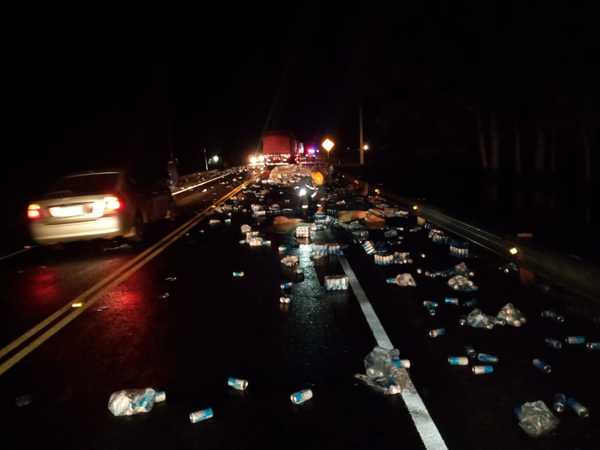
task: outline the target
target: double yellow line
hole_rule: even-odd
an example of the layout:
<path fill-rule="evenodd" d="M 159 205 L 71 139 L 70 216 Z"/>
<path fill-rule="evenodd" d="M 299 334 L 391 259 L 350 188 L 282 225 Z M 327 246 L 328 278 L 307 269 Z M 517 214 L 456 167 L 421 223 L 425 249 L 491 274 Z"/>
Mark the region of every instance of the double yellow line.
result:
<path fill-rule="evenodd" d="M 243 190 L 249 182 L 247 181 L 215 201 L 211 206 L 205 209 L 156 243 L 120 267 L 114 272 L 97 283 L 42 321 L 0 350 L 0 360 L 27 342 L 33 337 L 39 334 L 36 338 L 0 364 L 0 375 L 2 375 L 76 318 L 88 308 L 92 306 L 108 291 L 121 283 L 175 242 L 202 220 L 218 205 Z M 60 321 L 54 322 L 63 315 Z M 78 304 L 75 309 L 74 304 Z M 45 330 L 42 334 L 38 333 Z"/>

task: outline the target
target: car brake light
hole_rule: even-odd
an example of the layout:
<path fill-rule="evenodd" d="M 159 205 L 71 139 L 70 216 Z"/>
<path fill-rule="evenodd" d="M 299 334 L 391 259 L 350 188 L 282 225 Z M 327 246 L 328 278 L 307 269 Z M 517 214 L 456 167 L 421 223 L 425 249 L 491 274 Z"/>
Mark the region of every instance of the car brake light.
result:
<path fill-rule="evenodd" d="M 37 219 L 41 217 L 41 206 L 37 204 L 30 204 L 28 207 L 27 211 L 27 215 L 29 219 L 33 220 Z"/>
<path fill-rule="evenodd" d="M 104 197 L 104 213 L 113 213 L 118 211 L 122 209 L 123 205 L 122 201 L 117 197 L 115 196 L 108 196 Z"/>

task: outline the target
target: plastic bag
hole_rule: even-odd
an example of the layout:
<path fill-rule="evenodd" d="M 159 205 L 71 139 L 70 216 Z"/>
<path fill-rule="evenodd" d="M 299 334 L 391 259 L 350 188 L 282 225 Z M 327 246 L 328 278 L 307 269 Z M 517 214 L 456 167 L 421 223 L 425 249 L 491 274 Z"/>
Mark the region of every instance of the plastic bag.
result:
<path fill-rule="evenodd" d="M 550 410 L 543 401 L 538 401 L 534 402 L 524 403 L 521 407 L 517 408 L 516 413 L 519 421 L 519 425 L 530 437 L 538 437 L 555 429 L 559 425 L 559 420 Z"/>
<path fill-rule="evenodd" d="M 108 400 L 108 408 L 114 416 L 128 416 L 136 414 L 149 412 L 153 408 L 154 404 L 165 400 L 166 396 L 163 391 L 156 391 L 151 388 L 144 389 L 129 389 L 113 392 Z"/>
<path fill-rule="evenodd" d="M 526 318 L 521 311 L 516 308 L 512 303 L 507 303 L 498 313 L 496 317 L 497 319 L 502 321 L 508 325 L 515 327 L 519 327 L 526 323 Z"/>
<path fill-rule="evenodd" d="M 395 279 L 396 284 L 402 287 L 416 287 L 416 283 L 414 279 L 410 273 L 405 273 L 403 274 L 399 274 Z"/>
<path fill-rule="evenodd" d="M 449 287 L 456 291 L 470 292 L 478 290 L 478 287 L 469 279 L 464 276 L 460 275 L 456 275 L 448 280 Z"/>
<path fill-rule="evenodd" d="M 493 329 L 496 323 L 495 319 L 493 316 L 485 314 L 481 310 L 476 308 L 470 312 L 466 319 L 466 323 L 470 326 L 474 328 L 478 328 Z"/>
<path fill-rule="evenodd" d="M 399 351 L 396 349 L 387 349 L 377 346 L 364 358 L 365 370 L 366 374 L 354 374 L 356 378 L 377 391 L 386 395 L 395 395 L 400 393 L 406 388 L 409 378 L 406 370 L 397 366 L 393 361 L 399 361 Z"/>

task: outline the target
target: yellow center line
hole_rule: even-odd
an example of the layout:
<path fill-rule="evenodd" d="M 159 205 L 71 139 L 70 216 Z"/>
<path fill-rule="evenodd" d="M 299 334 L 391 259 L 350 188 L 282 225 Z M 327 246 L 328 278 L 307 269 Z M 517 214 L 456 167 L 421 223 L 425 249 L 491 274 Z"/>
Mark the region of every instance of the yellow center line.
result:
<path fill-rule="evenodd" d="M 118 285 L 171 245 L 210 213 L 210 209 L 242 191 L 250 181 L 242 184 L 220 198 L 207 208 L 166 236 L 158 242 L 119 268 L 112 274 L 105 278 L 65 305 L 57 311 L 9 344 L 0 351 L 0 358 L 7 354 L 43 329 L 67 311 L 72 311 L 6 361 L 0 365 L 0 375 L 3 374 L 86 310 L 90 307 L 108 291 Z M 76 302 L 81 303 L 81 307 L 73 309 L 72 304 Z"/>

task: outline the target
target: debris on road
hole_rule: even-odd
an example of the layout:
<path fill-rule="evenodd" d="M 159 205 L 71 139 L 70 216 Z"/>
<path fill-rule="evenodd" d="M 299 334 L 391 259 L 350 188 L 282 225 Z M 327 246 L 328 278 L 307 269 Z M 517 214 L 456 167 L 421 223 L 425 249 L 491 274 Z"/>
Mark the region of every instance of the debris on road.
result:
<path fill-rule="evenodd" d="M 313 398 L 313 393 L 311 389 L 305 389 L 293 393 L 290 395 L 290 399 L 292 403 L 297 405 L 302 404 L 309 400 Z"/>
<path fill-rule="evenodd" d="M 457 366 L 465 366 L 469 365 L 469 359 L 465 356 L 449 356 L 448 358 L 448 362 L 450 365 Z"/>
<path fill-rule="evenodd" d="M 465 241 L 451 240 L 450 242 L 449 249 L 450 255 L 461 258 L 469 258 L 469 243 Z"/>
<path fill-rule="evenodd" d="M 233 377 L 229 377 L 227 381 L 228 386 L 240 391 L 245 391 L 248 386 L 248 381 L 246 380 Z"/>
<path fill-rule="evenodd" d="M 460 275 L 456 275 L 448 280 L 449 287 L 456 291 L 469 292 L 478 290 L 478 287 L 469 279 L 464 276 Z"/>
<path fill-rule="evenodd" d="M 394 278 L 389 279 L 387 283 L 394 284 L 395 284 L 402 287 L 417 287 L 416 283 L 414 279 L 410 273 L 404 273 L 398 275 Z"/>
<path fill-rule="evenodd" d="M 435 338 L 437 337 L 446 335 L 446 329 L 444 328 L 437 328 L 439 329 L 434 329 L 429 331 L 429 335 L 431 338 Z"/>
<path fill-rule="evenodd" d="M 589 417 L 589 412 L 588 408 L 583 405 L 573 398 L 569 397 L 567 400 L 566 405 L 570 407 L 579 417 L 585 418 Z"/>
<path fill-rule="evenodd" d="M 406 369 L 398 367 L 401 364 L 396 361 L 403 361 L 399 359 L 399 351 L 396 349 L 387 349 L 377 346 L 364 358 L 365 370 L 366 374 L 354 374 L 356 378 L 377 391 L 387 395 L 395 395 L 401 393 L 407 386 L 409 379 Z"/>
<path fill-rule="evenodd" d="M 165 279 L 165 281 L 169 282 L 173 282 L 177 280 L 177 277 L 175 276 L 167 276 Z"/>
<path fill-rule="evenodd" d="M 18 407 L 22 407 L 30 405 L 32 402 L 32 397 L 30 394 L 27 394 L 16 397 L 15 401 L 15 405 Z"/>
<path fill-rule="evenodd" d="M 275 216 L 272 223 L 275 232 L 280 233 L 288 233 L 301 222 L 301 219 L 295 218 L 291 218 L 284 216 Z"/>
<path fill-rule="evenodd" d="M 554 395 L 553 402 L 553 407 L 554 411 L 558 413 L 562 413 L 565 410 L 567 402 L 567 398 L 565 394 L 561 393 L 558 393 Z"/>
<path fill-rule="evenodd" d="M 550 374 L 552 372 L 552 368 L 550 365 L 538 358 L 536 358 L 532 360 L 533 366 L 535 367 L 546 374 Z"/>
<path fill-rule="evenodd" d="M 558 426 L 559 422 L 558 418 L 553 414 L 543 401 L 525 403 L 515 410 L 519 422 L 519 426 L 524 430 L 526 434 L 532 437 L 539 437 L 552 431 Z"/>
<path fill-rule="evenodd" d="M 299 264 L 299 260 L 298 256 L 294 255 L 290 255 L 283 257 L 281 260 L 281 262 L 284 266 L 295 269 L 298 265 Z"/>
<path fill-rule="evenodd" d="M 498 319 L 505 322 L 508 325 L 515 327 L 519 327 L 525 324 L 527 320 L 523 313 L 519 310 L 511 303 L 507 303 L 498 313 L 496 317 Z"/>
<path fill-rule="evenodd" d="M 299 238 L 310 238 L 310 230 L 309 226 L 301 225 L 302 226 L 297 226 L 295 233 L 296 237 Z"/>
<path fill-rule="evenodd" d="M 490 365 L 477 365 L 472 367 L 472 371 L 475 375 L 488 374 L 493 373 L 494 371 L 494 367 Z"/>
<path fill-rule="evenodd" d="M 214 417 L 214 413 L 212 408 L 207 408 L 205 409 L 193 412 L 192 411 L 189 415 L 189 419 L 192 424 L 194 424 L 211 418 Z"/>
<path fill-rule="evenodd" d="M 566 343 L 570 345 L 581 345 L 585 344 L 586 340 L 587 339 L 583 336 L 569 336 L 565 338 Z"/>
<path fill-rule="evenodd" d="M 331 275 L 324 277 L 325 289 L 329 291 L 336 290 L 348 290 L 348 277 L 341 275 Z"/>
<path fill-rule="evenodd" d="M 558 323 L 564 323 L 565 321 L 565 317 L 552 310 L 545 310 L 541 312 L 540 316 L 543 318 L 552 320 Z"/>
<path fill-rule="evenodd" d="M 476 308 L 470 312 L 466 318 L 466 324 L 474 328 L 478 328 L 493 329 L 496 323 L 495 319 L 493 316 L 485 314 L 481 310 Z"/>
<path fill-rule="evenodd" d="M 557 350 L 561 350 L 563 347 L 562 342 L 559 341 L 559 340 L 552 338 L 545 338 L 544 341 L 549 347 L 554 349 Z"/>
<path fill-rule="evenodd" d="M 155 403 L 161 402 L 166 399 L 166 394 L 162 391 L 157 391 L 151 388 L 144 389 L 129 389 L 113 392 L 108 400 L 108 408 L 114 416 L 128 416 L 136 414 L 149 412 L 153 407 Z"/>
<path fill-rule="evenodd" d="M 497 356 L 484 353 L 478 353 L 477 358 L 480 362 L 488 363 L 496 363 L 500 360 Z"/>

